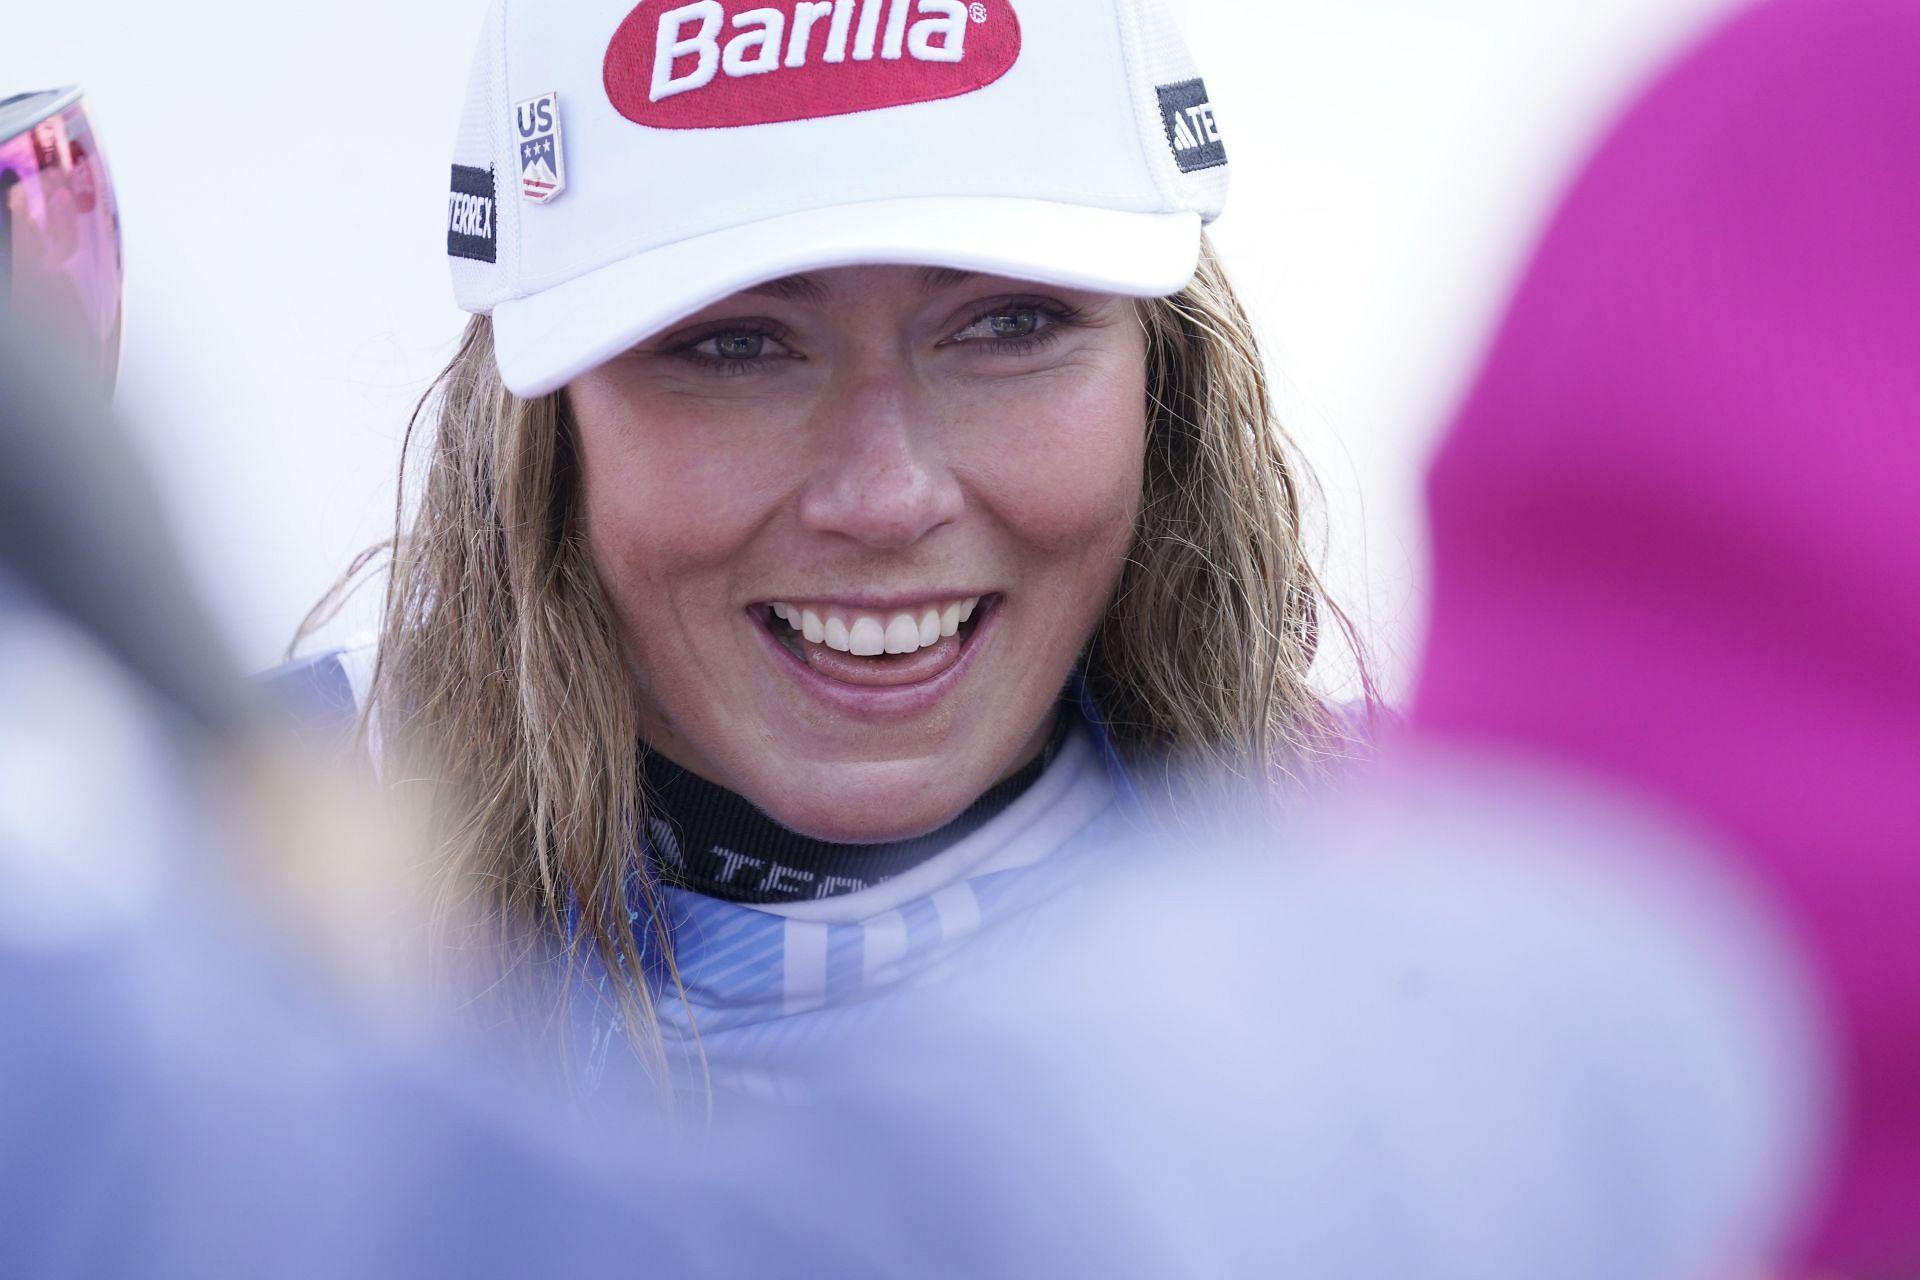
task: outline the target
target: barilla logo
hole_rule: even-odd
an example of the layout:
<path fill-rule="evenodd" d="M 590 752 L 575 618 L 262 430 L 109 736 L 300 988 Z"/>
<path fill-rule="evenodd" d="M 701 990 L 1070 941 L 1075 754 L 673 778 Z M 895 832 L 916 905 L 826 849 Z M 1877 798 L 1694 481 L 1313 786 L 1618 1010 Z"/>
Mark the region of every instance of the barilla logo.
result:
<path fill-rule="evenodd" d="M 799 0 L 788 9 L 765 7 L 764 0 L 642 0 L 618 27 L 604 59 L 603 80 L 610 100 L 623 117 L 642 125 L 671 129 L 737 127 L 848 114 L 960 96 L 994 83 L 1015 64 L 1021 49 L 1020 27 L 1010 0 Z"/>

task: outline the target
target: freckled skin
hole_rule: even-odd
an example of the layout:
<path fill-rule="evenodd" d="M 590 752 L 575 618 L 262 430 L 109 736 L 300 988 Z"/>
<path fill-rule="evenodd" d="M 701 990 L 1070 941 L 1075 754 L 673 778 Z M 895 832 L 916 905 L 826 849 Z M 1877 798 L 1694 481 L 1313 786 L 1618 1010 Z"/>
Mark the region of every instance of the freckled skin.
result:
<path fill-rule="evenodd" d="M 587 536 L 639 680 L 642 736 L 674 761 L 746 797 L 789 827 L 822 838 L 859 842 L 900 838 L 938 827 L 1039 751 L 1050 727 L 1052 706 L 1117 579 L 1138 511 L 1145 438 L 1145 339 L 1133 301 L 988 277 L 936 278 L 916 267 L 856 267 L 811 273 L 801 287 L 737 294 L 569 385 L 584 471 Z M 996 592 L 1001 600 L 957 686 L 924 713 L 875 721 L 829 706 L 795 680 L 749 608 L 778 600 L 853 601 L 898 595 L 952 597 Z M 723 369 L 714 358 L 756 353 Z"/>

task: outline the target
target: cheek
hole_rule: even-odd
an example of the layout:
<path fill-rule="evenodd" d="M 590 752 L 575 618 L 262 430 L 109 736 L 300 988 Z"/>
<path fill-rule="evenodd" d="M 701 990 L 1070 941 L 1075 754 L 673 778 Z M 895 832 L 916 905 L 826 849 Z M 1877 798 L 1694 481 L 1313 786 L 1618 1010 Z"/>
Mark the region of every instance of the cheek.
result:
<path fill-rule="evenodd" d="M 576 387 L 573 412 L 578 430 L 586 531 L 593 558 L 611 592 L 622 597 L 641 584 L 664 588 L 686 573 L 725 564 L 765 518 L 766 510 L 780 499 L 774 488 L 780 468 L 761 451 L 721 448 L 722 431 L 696 414 L 668 412 L 659 406 L 626 403 L 598 388 Z"/>
<path fill-rule="evenodd" d="M 1001 424 L 988 434 L 978 462 L 982 489 L 1005 521 L 1032 547 L 1058 553 L 1080 548 L 1097 557 L 1123 555 L 1140 503 L 1145 447 L 1144 374 L 1064 379 L 1037 395 L 989 409 L 987 420 Z"/>

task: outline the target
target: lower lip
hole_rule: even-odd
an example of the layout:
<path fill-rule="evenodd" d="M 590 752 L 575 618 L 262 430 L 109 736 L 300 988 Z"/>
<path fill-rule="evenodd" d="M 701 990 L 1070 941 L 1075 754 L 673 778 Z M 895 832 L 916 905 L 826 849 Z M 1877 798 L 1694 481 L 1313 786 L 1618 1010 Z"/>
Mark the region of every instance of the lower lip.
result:
<path fill-rule="evenodd" d="M 749 614 L 749 621 L 759 630 L 775 661 L 807 692 L 844 714 L 876 719 L 907 718 L 932 710 L 963 679 L 996 626 L 998 599 L 984 604 L 956 660 L 937 675 L 917 682 L 886 686 L 861 686 L 837 680 L 815 671 L 777 639 L 756 613 Z"/>

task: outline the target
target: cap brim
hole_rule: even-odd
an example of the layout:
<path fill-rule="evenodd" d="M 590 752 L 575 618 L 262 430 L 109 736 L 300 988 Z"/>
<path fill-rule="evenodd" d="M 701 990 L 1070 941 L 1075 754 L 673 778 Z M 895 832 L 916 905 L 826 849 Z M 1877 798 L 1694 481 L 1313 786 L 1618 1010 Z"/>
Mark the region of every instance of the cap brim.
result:
<path fill-rule="evenodd" d="M 694 312 L 747 287 L 792 274 L 840 266 L 890 264 L 939 266 L 1127 296 L 1158 297 L 1175 293 L 1191 281 L 1198 259 L 1202 220 L 1197 213 L 1119 211 L 1028 199 L 989 197 L 926 197 L 850 204 L 794 213 L 716 232 L 623 259 L 527 297 L 502 301 L 492 311 L 499 373 L 509 389 L 523 397 L 546 394 Z"/>

